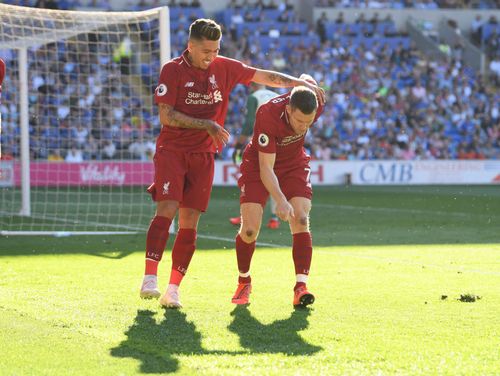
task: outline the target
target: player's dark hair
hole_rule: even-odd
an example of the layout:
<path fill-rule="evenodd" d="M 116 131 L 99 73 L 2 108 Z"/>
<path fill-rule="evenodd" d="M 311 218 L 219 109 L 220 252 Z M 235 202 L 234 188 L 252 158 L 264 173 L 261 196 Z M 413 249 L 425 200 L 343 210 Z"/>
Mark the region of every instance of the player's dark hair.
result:
<path fill-rule="evenodd" d="M 318 109 L 318 103 L 316 95 L 312 90 L 304 86 L 297 86 L 292 90 L 289 104 L 292 109 L 299 109 L 303 114 L 307 115 L 312 113 Z"/>
<path fill-rule="evenodd" d="M 215 41 L 219 40 L 222 35 L 221 27 L 214 20 L 201 18 L 196 20 L 190 25 L 189 32 L 189 39 L 192 39 L 200 41 L 204 39 Z"/>

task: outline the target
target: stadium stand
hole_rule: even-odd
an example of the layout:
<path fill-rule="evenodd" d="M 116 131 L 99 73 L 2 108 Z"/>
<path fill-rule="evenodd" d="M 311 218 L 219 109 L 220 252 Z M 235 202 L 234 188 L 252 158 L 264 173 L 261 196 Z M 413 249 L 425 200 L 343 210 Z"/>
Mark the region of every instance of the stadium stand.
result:
<path fill-rule="evenodd" d="M 427 9 L 429 10 L 441 8 L 450 8 L 455 9 L 459 8 L 488 9 L 493 9 L 497 7 L 497 5 L 494 0 L 477 0 L 473 1 L 467 0 L 406 0 L 399 1 L 391 0 L 316 0 L 316 6 L 321 7 L 352 8 L 361 8 L 382 9 L 386 8 L 397 9 L 408 8 Z"/>
<path fill-rule="evenodd" d="M 301 20 L 287 4 L 265 8 L 260 5 L 242 7 L 233 1 L 230 6 L 215 16 L 225 27 L 221 53 L 263 68 L 277 69 L 297 76 L 306 71 L 327 89 L 328 99 L 324 114 L 308 135 L 306 147 L 314 159 L 500 159 L 500 93 L 483 77 L 453 58 L 446 61 L 430 60 L 417 50 L 409 36 L 398 30 L 391 19 L 359 19 L 352 23 L 324 18 L 317 23 L 316 30 Z M 79 82 L 60 82 L 56 79 L 52 82 L 40 73 L 48 71 L 47 67 L 30 66 L 30 85 L 39 92 L 29 99 L 33 102 L 30 137 L 32 157 L 36 159 L 63 159 L 60 150 L 81 149 L 83 159 L 111 159 L 118 155 L 140 159 L 151 158 L 151 143 L 160 127 L 157 117 L 148 118 L 140 109 L 145 105 L 133 99 L 133 88 L 126 85 L 116 85 L 119 89 L 108 93 L 95 85 L 86 108 L 80 110 L 79 118 L 85 119 L 85 124 L 73 124 L 68 85 L 76 87 Z M 171 50 L 174 57 L 185 49 L 188 27 L 192 19 L 206 15 L 198 3 L 189 2 L 171 9 Z M 3 158 L 18 158 L 17 107 L 4 108 L 2 139 Z M 113 51 L 99 51 L 97 61 L 82 60 L 68 66 L 68 70 L 94 69 L 93 75 L 112 80 L 114 70 L 122 68 L 113 59 Z M 247 92 L 246 87 L 238 86 L 232 94 L 226 125 L 234 136 L 240 131 Z M 429 1 L 414 2 L 381 1 L 365 3 L 366 7 L 454 7 L 458 2 Z M 153 92 L 160 66 L 159 59 L 153 58 L 148 62 L 143 62 L 140 71 L 144 86 Z M 495 39 L 497 54 L 500 30 L 499 25 L 490 20 L 482 26 L 482 33 L 478 40 L 488 45 L 488 41 Z M 100 1 L 68 1 L 57 3 L 65 8 L 93 6 L 104 9 Z M 103 114 L 93 113 L 90 109 L 93 101 L 105 101 L 113 110 Z M 141 26 L 144 41 L 158 42 L 158 37 L 150 33 L 151 26 L 146 23 Z M 43 90 L 57 91 L 58 103 L 43 103 Z M 3 56 L 11 73 L 16 71 L 15 56 Z M 496 85 L 500 85 L 500 60 L 495 53 L 492 71 L 498 70 Z M 493 6 L 488 0 L 461 4 L 472 7 Z M 134 10 L 150 8 L 155 2 L 134 2 Z M 345 6 L 345 2 L 317 1 L 317 6 Z M 230 144 L 219 156 L 229 160 L 233 150 Z M 89 125 L 104 121 L 103 132 L 97 132 Z M 9 3 L 34 6 L 37 2 L 25 0 Z M 63 45 L 50 53 L 66 53 Z M 132 124 L 140 118 L 145 120 L 142 125 Z M 16 103 L 15 98 L 9 97 L 4 102 Z"/>

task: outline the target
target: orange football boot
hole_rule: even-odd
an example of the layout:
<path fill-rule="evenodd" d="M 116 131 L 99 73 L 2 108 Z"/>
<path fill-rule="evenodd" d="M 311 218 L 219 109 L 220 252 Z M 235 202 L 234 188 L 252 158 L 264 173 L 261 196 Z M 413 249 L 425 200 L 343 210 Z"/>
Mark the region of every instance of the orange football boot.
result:
<path fill-rule="evenodd" d="M 239 283 L 238 286 L 232 299 L 232 303 L 234 304 L 241 305 L 249 304 L 249 296 L 251 292 L 253 286 L 249 283 Z"/>
<path fill-rule="evenodd" d="M 309 305 L 314 303 L 315 299 L 314 295 L 308 291 L 306 286 L 301 286 L 294 290 L 294 296 L 293 303 L 294 307 L 305 307 Z"/>
<path fill-rule="evenodd" d="M 234 225 L 240 225 L 241 223 L 241 217 L 233 217 L 229 219 L 230 223 Z"/>
<path fill-rule="evenodd" d="M 271 229 L 278 229 L 280 225 L 280 223 L 279 219 L 274 218 L 270 218 L 267 224 L 267 227 Z"/>

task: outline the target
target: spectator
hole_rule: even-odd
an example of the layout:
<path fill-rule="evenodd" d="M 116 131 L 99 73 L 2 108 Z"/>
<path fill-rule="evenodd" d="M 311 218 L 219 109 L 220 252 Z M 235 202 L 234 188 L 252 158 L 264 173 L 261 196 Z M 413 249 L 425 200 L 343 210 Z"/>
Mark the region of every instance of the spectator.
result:
<path fill-rule="evenodd" d="M 129 145 L 128 150 L 130 154 L 133 159 L 138 159 L 144 161 L 151 160 L 154 154 L 155 150 L 155 143 L 150 140 L 145 140 L 141 135 L 140 139 L 133 142 Z"/>
<path fill-rule="evenodd" d="M 481 15 L 476 15 L 475 19 L 472 21 L 471 26 L 471 37 L 474 43 L 478 45 L 482 44 L 481 43 L 482 37 L 482 31 L 484 23 L 484 22 Z"/>
<path fill-rule="evenodd" d="M 367 23 L 367 20 L 365 19 L 365 15 L 364 13 L 360 13 L 358 17 L 356 18 L 355 23 L 358 24 L 362 24 Z"/>
<path fill-rule="evenodd" d="M 344 24 L 345 22 L 344 18 L 344 14 L 343 12 L 339 12 L 337 15 L 337 17 L 334 22 L 337 24 Z"/>
<path fill-rule="evenodd" d="M 77 128 L 73 128 L 72 131 L 72 136 L 78 147 L 83 147 L 87 142 L 87 140 L 89 133 L 88 129 L 83 127 L 83 125 L 79 124 Z"/>
<path fill-rule="evenodd" d="M 110 140 L 104 140 L 104 145 L 102 149 L 102 159 L 113 159 L 117 156 L 116 155 L 117 152 L 115 144 Z"/>
<path fill-rule="evenodd" d="M 93 137 L 92 135 L 89 135 L 87 141 L 83 147 L 83 154 L 84 160 L 93 160 L 100 159 L 98 143 L 97 142 Z"/>
<path fill-rule="evenodd" d="M 58 148 L 54 149 L 52 149 L 49 153 L 47 160 L 51 162 L 58 162 L 66 160 L 61 156 L 60 149 Z"/>
<path fill-rule="evenodd" d="M 318 20 L 317 22 L 316 31 L 320 38 L 321 43 L 325 43 L 327 39 L 327 35 L 326 26 L 328 22 L 328 18 L 327 17 L 326 12 L 322 12 L 321 16 Z"/>
<path fill-rule="evenodd" d="M 72 147 L 68 152 L 65 158 L 65 161 L 69 163 L 78 163 L 83 162 L 83 155 L 81 150 L 76 148 L 77 147 Z"/>
<path fill-rule="evenodd" d="M 486 46 L 486 50 L 489 57 L 492 58 L 497 54 L 500 49 L 500 37 L 496 29 L 494 29 L 492 33 L 487 39 L 485 43 Z"/>
<path fill-rule="evenodd" d="M 369 21 L 369 23 L 370 23 L 375 27 L 380 21 L 378 12 L 374 12 L 373 15 Z"/>
<path fill-rule="evenodd" d="M 498 54 L 490 61 L 489 68 L 492 74 L 492 78 L 497 88 L 500 88 L 500 53 L 496 53 Z"/>
<path fill-rule="evenodd" d="M 280 22 L 285 23 L 291 22 L 292 18 L 292 16 L 291 11 L 287 10 L 284 11 L 284 12 L 280 14 L 277 20 Z"/>

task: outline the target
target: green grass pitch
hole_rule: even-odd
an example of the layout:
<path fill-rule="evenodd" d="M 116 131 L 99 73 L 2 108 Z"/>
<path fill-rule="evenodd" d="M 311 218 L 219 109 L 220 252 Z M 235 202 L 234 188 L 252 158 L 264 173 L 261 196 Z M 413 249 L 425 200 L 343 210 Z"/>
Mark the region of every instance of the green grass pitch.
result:
<path fill-rule="evenodd" d="M 316 187 L 311 216 L 314 250 L 309 286 L 317 299 L 311 310 L 294 310 L 291 305 L 294 280 L 289 231 L 284 225 L 278 230 L 262 229 L 252 266 L 253 288 L 250 307 L 237 309 L 229 302 L 236 285 L 236 263 L 233 240 L 236 230 L 226 219 L 238 212 L 237 191 L 233 188 L 215 188 L 209 210 L 201 219 L 197 250 L 181 288 L 183 310 L 162 310 L 157 301 L 141 301 L 137 295 L 143 271 L 145 235 L 46 237 L 0 237 L 0 375 L 132 375 L 136 374 L 235 375 L 500 375 L 500 186 L 440 186 L 434 187 Z M 167 282 L 171 254 L 167 250 L 159 272 L 162 290 Z M 461 302 L 459 297 L 465 294 L 481 297 L 474 302 Z"/>

